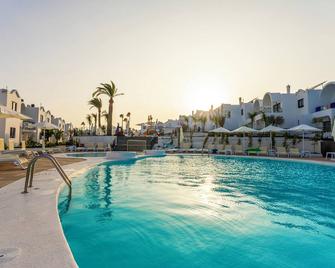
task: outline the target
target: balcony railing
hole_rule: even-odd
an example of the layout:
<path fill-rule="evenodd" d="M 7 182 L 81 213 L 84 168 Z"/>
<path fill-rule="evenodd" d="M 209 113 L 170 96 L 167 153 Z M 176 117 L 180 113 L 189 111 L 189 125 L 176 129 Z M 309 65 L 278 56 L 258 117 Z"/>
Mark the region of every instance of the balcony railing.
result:
<path fill-rule="evenodd" d="M 325 105 L 321 106 L 319 106 L 315 108 L 315 112 L 319 112 L 325 110 L 331 109 L 335 109 L 335 102 Z"/>

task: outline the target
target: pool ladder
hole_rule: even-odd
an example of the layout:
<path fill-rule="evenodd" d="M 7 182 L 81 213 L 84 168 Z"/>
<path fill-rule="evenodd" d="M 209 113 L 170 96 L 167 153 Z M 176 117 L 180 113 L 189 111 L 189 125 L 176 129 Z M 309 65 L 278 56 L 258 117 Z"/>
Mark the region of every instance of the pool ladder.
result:
<path fill-rule="evenodd" d="M 30 188 L 32 187 L 34 171 L 35 165 L 38 160 L 43 158 L 45 159 L 49 159 L 56 169 L 61 176 L 62 178 L 69 188 L 69 195 L 71 195 L 72 189 L 72 185 L 71 181 L 66 174 L 55 157 L 47 153 L 42 153 L 42 154 L 35 156 L 29 163 L 27 167 L 25 184 L 24 187 L 24 191 L 21 193 L 28 193 L 28 187 Z"/>

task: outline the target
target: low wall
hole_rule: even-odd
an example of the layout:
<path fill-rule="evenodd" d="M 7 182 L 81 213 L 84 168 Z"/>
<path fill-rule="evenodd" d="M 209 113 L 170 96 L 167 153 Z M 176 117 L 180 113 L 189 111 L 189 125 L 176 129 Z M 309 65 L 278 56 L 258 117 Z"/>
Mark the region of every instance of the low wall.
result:
<path fill-rule="evenodd" d="M 310 152 L 321 153 L 321 145 L 320 141 L 315 142 L 305 137 L 305 150 Z M 204 141 L 208 134 L 204 133 L 197 133 L 197 135 L 193 135 L 192 140 L 192 148 L 202 148 Z M 252 137 L 252 146 L 254 147 L 265 146 L 270 147 L 270 136 L 266 136 L 261 138 L 257 137 Z M 162 146 L 171 144 L 171 136 L 165 136 L 163 137 L 159 137 L 158 145 Z M 239 138 L 243 145 L 243 137 L 229 136 L 228 141 L 230 145 L 234 145 L 238 144 Z M 207 146 L 210 144 L 216 144 L 214 143 L 220 144 L 222 141 L 221 137 L 209 137 L 207 142 Z M 294 145 L 292 139 L 288 139 L 287 143 L 289 146 L 298 148 L 301 150 L 303 145 L 301 140 Z M 275 140 L 274 146 L 283 146 L 284 141 L 284 137 L 276 137 Z M 184 143 L 190 143 L 190 138 L 187 132 L 184 136 Z M 177 138 L 173 138 L 173 146 L 176 147 L 178 143 Z M 246 147 L 249 143 L 249 138 L 245 136 L 245 141 Z"/>
<path fill-rule="evenodd" d="M 152 149 L 155 144 L 157 143 L 158 139 L 157 137 L 134 137 L 118 136 L 117 139 L 117 145 L 116 150 L 121 151 L 139 151 L 148 150 Z"/>
<path fill-rule="evenodd" d="M 108 144 L 112 144 L 115 139 L 116 142 L 116 136 L 76 136 L 72 138 L 80 143 L 78 144 L 94 144 L 99 143 Z"/>

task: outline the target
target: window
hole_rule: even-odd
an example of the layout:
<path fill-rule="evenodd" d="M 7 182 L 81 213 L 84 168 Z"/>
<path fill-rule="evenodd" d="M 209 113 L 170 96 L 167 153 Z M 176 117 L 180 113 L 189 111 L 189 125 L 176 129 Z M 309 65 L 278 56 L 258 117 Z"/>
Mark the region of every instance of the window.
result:
<path fill-rule="evenodd" d="M 303 108 L 304 106 L 304 99 L 302 98 L 303 99 L 299 99 L 298 102 L 298 108 Z"/>
<path fill-rule="evenodd" d="M 17 103 L 13 101 L 12 102 L 12 110 L 17 111 Z"/>
<path fill-rule="evenodd" d="M 43 122 L 44 120 L 43 115 L 40 115 L 40 122 Z"/>
<path fill-rule="evenodd" d="M 15 138 L 16 134 L 16 128 L 10 127 L 10 138 Z"/>
<path fill-rule="evenodd" d="M 244 114 L 244 110 L 242 108 L 241 110 L 241 116 L 245 115 Z"/>
<path fill-rule="evenodd" d="M 231 116 L 231 111 L 227 111 L 227 118 L 230 118 Z"/>
<path fill-rule="evenodd" d="M 282 112 L 281 105 L 280 103 L 276 103 L 278 104 L 273 105 L 273 112 L 275 112 L 273 113 Z"/>

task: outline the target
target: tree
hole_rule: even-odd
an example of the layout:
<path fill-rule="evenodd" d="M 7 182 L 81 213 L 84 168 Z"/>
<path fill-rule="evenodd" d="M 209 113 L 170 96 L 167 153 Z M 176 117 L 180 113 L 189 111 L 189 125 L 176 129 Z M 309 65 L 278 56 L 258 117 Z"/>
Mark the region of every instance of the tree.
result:
<path fill-rule="evenodd" d="M 91 133 L 92 122 L 92 118 L 90 114 L 87 114 L 86 119 L 87 123 L 88 123 L 89 130 Z"/>
<path fill-rule="evenodd" d="M 98 110 L 98 126 L 100 129 L 101 125 L 101 116 L 102 102 L 100 98 L 94 98 L 90 100 L 89 100 L 88 104 L 91 105 L 90 109 L 95 108 Z"/>
<path fill-rule="evenodd" d="M 182 121 L 183 119 L 182 126 L 184 131 L 187 131 L 189 128 L 189 117 L 185 115 L 183 116 L 182 117 Z"/>
<path fill-rule="evenodd" d="M 124 122 L 125 122 L 126 127 L 128 123 L 128 118 L 124 118 L 123 121 Z M 124 131 L 123 131 L 124 133 L 126 132 Z"/>
<path fill-rule="evenodd" d="M 255 118 L 257 114 L 257 112 L 252 112 L 250 113 L 249 111 L 248 115 L 248 119 L 249 117 L 251 121 L 251 127 L 254 127 Z"/>
<path fill-rule="evenodd" d="M 127 132 L 130 128 L 130 120 L 131 114 L 129 111 L 126 115 L 128 118 L 128 119 L 127 123 L 128 121 L 127 126 Z"/>
<path fill-rule="evenodd" d="M 206 115 L 202 115 L 200 118 L 200 121 L 202 125 L 202 130 L 204 133 L 205 129 L 205 128 L 207 120 L 207 116 Z"/>
<path fill-rule="evenodd" d="M 97 127 L 97 114 L 93 113 L 92 112 L 91 116 L 94 121 L 94 133 L 96 133 Z"/>
<path fill-rule="evenodd" d="M 124 119 L 123 121 L 124 117 L 124 114 L 120 114 L 121 122 L 121 127 L 123 131 L 123 123 Z"/>
<path fill-rule="evenodd" d="M 106 83 L 101 83 L 100 85 L 102 86 L 97 87 L 95 92 L 94 92 L 92 96 L 95 97 L 97 97 L 101 95 L 106 95 L 109 99 L 109 109 L 108 113 L 107 130 L 107 135 L 112 135 L 112 118 L 113 114 L 114 98 L 118 96 L 124 95 L 124 93 L 118 93 L 118 90 L 113 81 L 109 81 L 111 82 L 110 84 Z"/>
<path fill-rule="evenodd" d="M 102 117 L 104 118 L 106 123 L 108 122 L 109 115 L 107 115 L 109 114 L 105 111 L 102 112 Z"/>
<path fill-rule="evenodd" d="M 267 116 L 265 122 L 265 126 L 273 125 L 275 126 L 279 126 L 283 124 L 284 122 L 284 118 L 282 116 L 278 116 L 270 115 L 271 116 Z"/>
<path fill-rule="evenodd" d="M 83 122 L 81 124 L 83 130 L 85 127 L 85 122 Z"/>
<path fill-rule="evenodd" d="M 56 129 L 58 130 L 54 130 L 53 133 L 56 140 L 56 143 L 60 142 L 59 141 L 63 136 L 63 131 Z"/>
<path fill-rule="evenodd" d="M 195 131 L 197 126 L 197 122 L 199 122 L 199 120 L 198 116 L 194 115 L 192 115 L 191 118 L 192 118 L 192 122 L 193 130 Z"/>
<path fill-rule="evenodd" d="M 218 114 L 220 113 L 216 113 L 210 116 L 210 120 L 213 121 L 214 124 L 216 128 L 220 127 L 224 127 L 225 121 L 225 116 Z"/>

